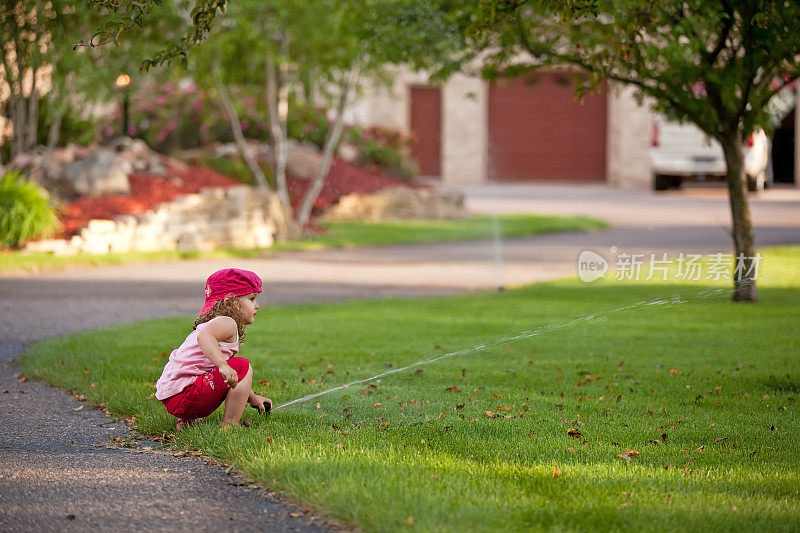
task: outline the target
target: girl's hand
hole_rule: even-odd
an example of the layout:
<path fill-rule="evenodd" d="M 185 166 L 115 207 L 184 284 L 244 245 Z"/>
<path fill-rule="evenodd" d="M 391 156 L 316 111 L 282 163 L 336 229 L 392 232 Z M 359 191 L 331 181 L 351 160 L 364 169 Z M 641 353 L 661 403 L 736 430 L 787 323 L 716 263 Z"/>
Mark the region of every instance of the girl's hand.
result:
<path fill-rule="evenodd" d="M 227 386 L 232 389 L 236 387 L 238 383 L 238 375 L 236 371 L 231 367 L 226 364 L 218 368 L 220 372 L 225 379 Z"/>
<path fill-rule="evenodd" d="M 271 409 L 273 404 L 272 400 L 262 396 L 256 394 L 252 394 L 249 400 L 250 405 L 255 408 L 259 410 L 260 412 L 264 412 L 264 403 L 268 403 Z"/>

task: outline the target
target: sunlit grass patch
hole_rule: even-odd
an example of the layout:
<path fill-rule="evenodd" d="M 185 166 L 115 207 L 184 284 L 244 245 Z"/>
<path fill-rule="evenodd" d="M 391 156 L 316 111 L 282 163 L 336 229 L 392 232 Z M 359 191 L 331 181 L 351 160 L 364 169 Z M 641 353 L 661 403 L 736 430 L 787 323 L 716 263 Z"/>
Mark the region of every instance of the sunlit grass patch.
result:
<path fill-rule="evenodd" d="M 494 238 L 496 234 L 503 238 L 567 231 L 599 231 L 608 227 L 607 223 L 594 218 L 539 215 L 502 215 L 498 216 L 478 216 L 463 220 L 403 221 L 380 223 L 348 222 L 332 222 L 324 224 L 324 232 L 304 238 L 277 243 L 272 248 L 244 249 L 219 249 L 207 252 L 193 251 L 130 252 L 126 253 L 59 255 L 48 253 L 28 253 L 17 251 L 0 250 L 0 273 L 51 271 L 69 267 L 110 265 L 143 262 L 168 261 L 203 258 L 249 258 L 269 255 L 273 252 L 291 250 L 318 250 L 330 248 L 349 248 L 398 244 L 426 243 Z"/>
<path fill-rule="evenodd" d="M 411 366 L 404 370 L 279 410 L 266 419 L 247 409 L 251 427 L 220 431 L 218 412 L 207 421 L 179 433 L 171 444 L 231 462 L 267 487 L 324 508 L 335 517 L 372 531 L 405 530 L 409 518 L 421 530 L 613 530 L 800 529 L 800 424 L 796 400 L 800 392 L 800 247 L 765 250 L 758 304 L 731 304 L 729 281 L 650 283 L 611 280 L 587 284 L 572 279 L 539 284 L 500 293 L 420 300 L 391 300 L 263 308 L 241 352 L 254 363 L 256 388 L 280 404 L 353 381 Z M 139 430 L 153 435 L 173 431 L 175 421 L 151 395 L 169 351 L 181 342 L 192 321 L 186 317 L 117 327 L 40 343 L 22 360 L 26 372 L 81 394 L 119 414 L 136 417 Z"/>

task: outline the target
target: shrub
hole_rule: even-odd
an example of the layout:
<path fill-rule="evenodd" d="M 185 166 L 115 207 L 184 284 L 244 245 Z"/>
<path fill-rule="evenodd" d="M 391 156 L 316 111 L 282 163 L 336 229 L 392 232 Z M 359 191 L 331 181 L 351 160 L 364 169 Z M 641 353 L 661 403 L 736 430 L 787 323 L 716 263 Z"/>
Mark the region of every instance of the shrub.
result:
<path fill-rule="evenodd" d="M 310 142 L 317 146 L 318 149 L 322 150 L 331 126 L 327 119 L 325 110 L 314 106 L 298 99 L 293 99 L 290 103 L 287 121 L 287 134 L 289 138 L 294 139 L 300 142 Z"/>
<path fill-rule="evenodd" d="M 356 163 L 362 166 L 373 164 L 378 166 L 387 174 L 393 177 L 404 179 L 410 179 L 415 176 L 415 172 L 399 151 L 389 146 L 382 144 L 375 140 L 366 140 L 361 144 L 359 153 Z"/>
<path fill-rule="evenodd" d="M 34 238 L 52 235 L 59 226 L 59 222 L 54 209 L 49 200 L 47 192 L 38 186 L 25 180 L 19 171 L 13 170 L 6 173 L 0 181 L 0 246 L 7 247 L 17 247 L 23 243 Z"/>

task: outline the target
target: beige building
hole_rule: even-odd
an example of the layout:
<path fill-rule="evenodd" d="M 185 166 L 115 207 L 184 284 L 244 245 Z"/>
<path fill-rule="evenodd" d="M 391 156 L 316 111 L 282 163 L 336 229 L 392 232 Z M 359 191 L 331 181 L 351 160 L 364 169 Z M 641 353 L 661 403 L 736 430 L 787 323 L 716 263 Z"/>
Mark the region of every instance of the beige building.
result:
<path fill-rule="evenodd" d="M 476 184 L 494 182 L 603 182 L 623 188 L 653 188 L 649 154 L 655 114 L 646 106 L 635 102 L 633 88 L 610 84 L 603 93 L 587 95 L 581 103 L 575 97 L 575 83 L 582 82 L 575 74 L 554 71 L 530 74 L 514 80 L 501 80 L 491 83 L 475 77 L 458 74 L 439 87 L 430 84 L 425 75 L 398 70 L 391 87 L 368 87 L 348 116 L 350 122 L 383 127 L 404 133 L 412 139 L 410 151 L 422 175 L 439 178 L 445 184 Z M 782 164 L 789 181 L 797 182 L 795 169 L 800 168 L 800 152 L 794 130 L 800 127 L 800 116 L 793 112 L 784 125 L 794 142 L 783 148 L 776 169 Z M 780 137 L 776 131 L 776 149 Z"/>

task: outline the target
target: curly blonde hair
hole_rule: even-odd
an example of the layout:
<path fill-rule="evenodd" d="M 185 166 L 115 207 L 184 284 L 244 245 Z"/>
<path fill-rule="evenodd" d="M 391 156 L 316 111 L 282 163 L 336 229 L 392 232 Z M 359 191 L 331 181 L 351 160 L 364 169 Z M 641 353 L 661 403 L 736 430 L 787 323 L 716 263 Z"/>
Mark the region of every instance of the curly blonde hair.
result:
<path fill-rule="evenodd" d="M 214 303 L 210 310 L 196 317 L 192 330 L 196 330 L 199 325 L 209 321 L 220 316 L 227 316 L 235 320 L 237 327 L 239 342 L 243 344 L 245 336 L 245 329 L 247 324 L 241 310 L 241 305 L 237 297 L 227 297 Z"/>

